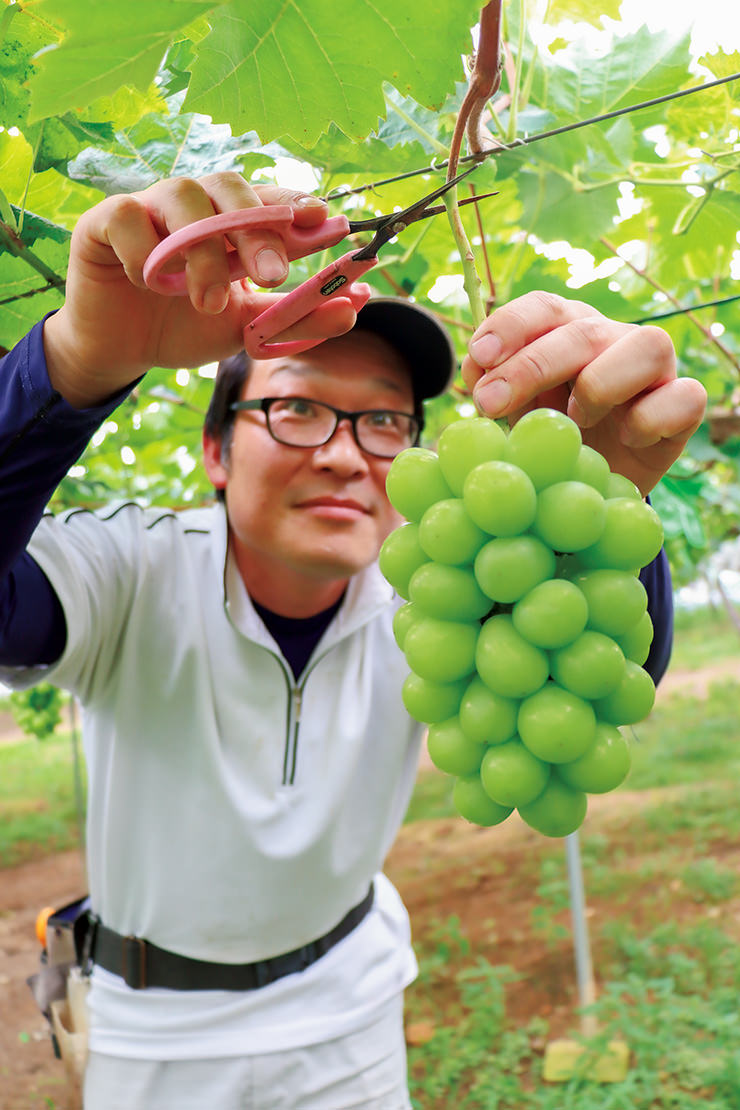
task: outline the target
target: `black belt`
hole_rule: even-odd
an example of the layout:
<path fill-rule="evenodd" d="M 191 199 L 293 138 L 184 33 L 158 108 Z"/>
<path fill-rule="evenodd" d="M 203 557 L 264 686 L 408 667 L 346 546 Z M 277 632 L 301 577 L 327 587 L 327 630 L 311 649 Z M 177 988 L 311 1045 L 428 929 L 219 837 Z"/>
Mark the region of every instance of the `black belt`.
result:
<path fill-rule="evenodd" d="M 179 990 L 213 990 L 246 991 L 261 988 L 287 975 L 302 971 L 315 962 L 352 931 L 368 913 L 373 903 L 374 891 L 372 883 L 367 894 L 336 926 L 323 936 L 299 948 L 268 959 L 247 964 L 218 963 L 191 958 L 161 948 L 142 938 L 118 934 L 93 916 L 85 950 L 88 961 L 122 977 L 130 988 L 162 987 Z"/>

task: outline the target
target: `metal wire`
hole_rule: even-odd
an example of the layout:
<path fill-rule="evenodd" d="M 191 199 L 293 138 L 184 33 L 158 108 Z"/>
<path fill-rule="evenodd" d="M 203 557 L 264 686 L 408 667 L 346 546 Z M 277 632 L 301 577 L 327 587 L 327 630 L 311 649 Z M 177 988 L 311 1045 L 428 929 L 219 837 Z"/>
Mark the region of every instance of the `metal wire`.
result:
<path fill-rule="evenodd" d="M 499 145 L 484 154 L 468 155 L 459 159 L 460 163 L 472 161 L 481 161 L 542 140 L 570 132 L 583 127 L 602 122 L 716 87 L 729 82 L 740 79 L 740 71 L 728 76 L 632 105 L 568 124 L 529 136 L 518 138 L 512 143 Z M 369 183 L 339 192 L 331 191 L 323 200 L 334 200 L 353 195 L 422 174 L 444 169 L 448 164 L 448 160 L 437 162 L 435 158 L 432 164 L 391 177 Z"/>
<path fill-rule="evenodd" d="M 644 317 L 631 321 L 631 323 L 638 324 L 642 324 L 664 319 L 709 308 L 717 307 L 731 303 L 740 300 L 740 294 L 737 294 L 716 300 L 683 307 L 679 307 L 657 314 Z"/>

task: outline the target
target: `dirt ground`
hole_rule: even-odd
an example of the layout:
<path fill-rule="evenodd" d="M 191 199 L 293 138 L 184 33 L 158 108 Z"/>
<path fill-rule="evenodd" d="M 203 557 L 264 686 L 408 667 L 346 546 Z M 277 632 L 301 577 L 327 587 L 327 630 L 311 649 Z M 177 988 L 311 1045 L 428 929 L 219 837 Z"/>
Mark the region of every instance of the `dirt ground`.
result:
<path fill-rule="evenodd" d="M 402 829 L 386 868 L 408 906 L 416 939 L 434 936 L 434 931 L 453 914 L 460 918 L 460 928 L 478 955 L 513 966 L 522 977 L 508 990 L 507 1009 L 512 1018 L 524 1021 L 536 1013 L 549 1019 L 551 1037 L 575 1028 L 576 987 L 569 939 L 549 945 L 533 933 L 532 912 L 536 902 L 531 866 L 533 860 L 550 845 L 513 815 L 503 826 L 486 830 L 455 820 L 417 822 Z M 53 1057 L 46 1024 L 33 1001 L 25 979 L 37 969 L 39 950 L 34 931 L 35 916 L 43 906 L 72 900 L 85 890 L 82 866 L 78 852 L 67 852 L 0 872 L 0 1110 L 47 1110 L 51 1104 L 60 1110 L 68 1105 L 63 1065 Z M 689 674 L 670 673 L 661 685 L 660 697 L 668 697 L 675 688 L 701 696 L 713 680 L 739 676 L 736 662 Z M 588 822 L 594 830 L 605 828 L 617 813 L 622 818 L 631 807 L 645 806 L 645 793 L 623 792 L 591 799 Z M 723 906 L 723 926 L 740 937 L 740 899 L 737 905 Z M 725 864 L 740 869 L 740 845 L 730 843 L 719 850 Z M 611 915 L 608 900 L 589 900 L 589 916 L 596 921 Z M 674 894 L 670 913 L 680 913 L 685 900 Z M 561 924 L 569 924 L 566 911 Z M 413 1039 L 420 1031 L 408 1030 Z"/>

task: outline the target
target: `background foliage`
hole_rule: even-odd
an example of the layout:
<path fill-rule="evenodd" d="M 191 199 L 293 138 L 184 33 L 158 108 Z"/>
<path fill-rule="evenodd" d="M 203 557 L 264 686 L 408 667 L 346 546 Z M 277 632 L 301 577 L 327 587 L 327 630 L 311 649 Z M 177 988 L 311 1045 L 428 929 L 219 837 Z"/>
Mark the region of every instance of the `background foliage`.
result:
<path fill-rule="evenodd" d="M 320 194 L 339 194 L 332 207 L 362 216 L 408 203 L 437 180 L 429 174 L 384 182 L 443 160 L 467 80 L 460 54 L 468 53 L 480 5 L 474 0 L 441 0 L 430 7 L 411 0 L 347 0 L 339 9 L 317 0 L 287 6 L 275 0 L 133 0 L 112 7 L 89 0 L 3 0 L 0 11 L 0 342 L 8 348 L 38 319 L 61 304 L 70 231 L 81 212 L 107 194 L 144 188 L 160 177 L 238 169 L 254 182 L 281 178 L 289 157 L 303 164 L 303 178 Z M 475 173 L 475 190 L 499 195 L 463 212 L 491 306 L 536 287 L 583 298 L 617 319 L 633 321 L 737 295 L 740 164 L 738 83 L 730 83 L 540 140 L 539 134 L 740 72 L 740 54 L 692 55 L 688 31 L 623 30 L 614 0 L 596 9 L 580 0 L 554 0 L 548 5 L 504 0 L 506 70 L 487 125 L 501 146 Z M 680 581 L 707 550 L 738 530 L 740 423 L 734 409 L 740 359 L 736 301 L 658 320 L 676 343 L 682 371 L 702 378 L 711 397 L 710 417 L 653 498 L 665 522 L 674 569 Z M 209 496 L 198 462 L 200 426 L 214 368 L 196 372 L 154 371 L 103 428 L 57 492 L 59 503 L 98 503 L 120 495 L 183 505 Z M 461 351 L 470 333 L 470 319 L 448 225 L 442 216 L 392 245 L 370 279 L 379 292 L 412 296 L 429 304 L 449 323 Z M 467 409 L 459 392 L 432 405 L 429 435 Z M 313 258 L 291 266 L 296 282 L 328 259 Z"/>

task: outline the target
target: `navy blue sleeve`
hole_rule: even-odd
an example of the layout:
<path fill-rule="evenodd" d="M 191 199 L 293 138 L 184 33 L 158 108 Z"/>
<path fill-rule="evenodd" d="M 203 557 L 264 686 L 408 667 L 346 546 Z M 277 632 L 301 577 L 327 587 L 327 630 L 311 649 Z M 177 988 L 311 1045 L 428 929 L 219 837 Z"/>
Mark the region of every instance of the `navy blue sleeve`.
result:
<path fill-rule="evenodd" d="M 61 605 L 45 574 L 24 550 L 59 482 L 84 450 L 93 433 L 130 390 L 121 391 L 101 405 L 82 410 L 73 409 L 49 383 L 43 344 L 43 320 L 0 362 L 0 664 L 8 666 L 30 666 L 52 662 L 61 656 L 66 640 L 66 625 Z"/>
<path fill-rule="evenodd" d="M 673 597 L 671 573 L 665 550 L 663 548 L 656 559 L 641 570 L 640 579 L 647 590 L 648 598 L 648 610 L 653 624 L 654 634 L 648 658 L 644 665 L 657 685 L 667 670 L 673 644 Z"/>

